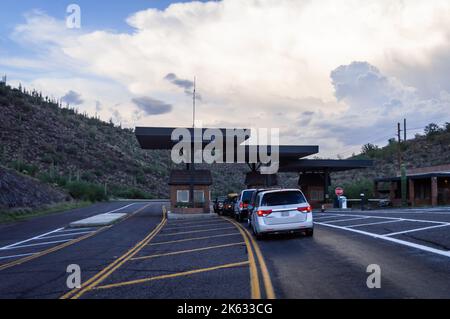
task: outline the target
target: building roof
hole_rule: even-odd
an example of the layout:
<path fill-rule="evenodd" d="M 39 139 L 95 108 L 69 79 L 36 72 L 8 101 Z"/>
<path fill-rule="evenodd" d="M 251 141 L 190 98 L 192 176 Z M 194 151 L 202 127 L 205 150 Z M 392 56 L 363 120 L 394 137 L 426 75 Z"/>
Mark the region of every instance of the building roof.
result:
<path fill-rule="evenodd" d="M 330 172 L 346 171 L 347 170 L 368 168 L 373 166 L 373 160 L 351 160 L 311 159 L 301 159 L 299 160 L 291 160 L 286 163 L 285 164 L 281 163 L 280 168 L 280 172 L 322 172 L 326 170 Z"/>
<path fill-rule="evenodd" d="M 450 178 L 450 172 L 427 172 L 429 173 L 409 174 L 406 175 L 407 179 L 423 179 L 435 177 L 446 177 Z M 394 177 L 389 177 L 377 178 L 376 177 L 375 182 L 389 182 L 400 181 L 402 177 L 396 176 Z"/>
<path fill-rule="evenodd" d="M 199 186 L 208 186 L 213 184 L 211 172 L 208 170 L 196 170 L 192 171 L 188 170 L 172 170 L 170 174 L 169 185 L 189 185 L 191 184 Z"/>

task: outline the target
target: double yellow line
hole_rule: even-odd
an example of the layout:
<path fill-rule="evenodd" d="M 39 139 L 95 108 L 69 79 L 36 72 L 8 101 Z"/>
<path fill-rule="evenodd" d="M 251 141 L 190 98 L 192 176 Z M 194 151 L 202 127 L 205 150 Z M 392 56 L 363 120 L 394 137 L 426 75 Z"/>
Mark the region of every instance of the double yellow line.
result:
<path fill-rule="evenodd" d="M 236 226 L 243 237 L 246 244 L 247 249 L 249 258 L 250 268 L 250 277 L 251 291 L 252 299 L 261 299 L 261 292 L 259 280 L 258 269 L 257 264 L 255 258 L 255 254 L 257 259 L 261 273 L 264 285 L 266 298 L 269 299 L 274 299 L 276 298 L 268 269 L 260 249 L 258 245 L 251 234 L 240 224 L 231 219 L 222 217 L 223 218 L 231 223 Z"/>
<path fill-rule="evenodd" d="M 78 289 L 74 289 L 63 295 L 60 299 L 77 299 L 87 292 L 93 289 L 108 277 L 121 266 L 132 258 L 143 248 L 157 235 L 167 222 L 167 213 L 165 207 L 163 207 L 163 217 L 161 221 L 143 240 L 138 243 L 126 253 L 117 259 L 102 270 L 92 277 L 82 285 L 82 287 Z"/>

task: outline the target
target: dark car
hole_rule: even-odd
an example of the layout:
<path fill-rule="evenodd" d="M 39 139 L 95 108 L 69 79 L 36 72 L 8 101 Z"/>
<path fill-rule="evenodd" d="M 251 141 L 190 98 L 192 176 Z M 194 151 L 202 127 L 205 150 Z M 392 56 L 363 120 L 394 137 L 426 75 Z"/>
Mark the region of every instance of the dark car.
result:
<path fill-rule="evenodd" d="M 233 216 L 234 214 L 234 208 L 236 204 L 237 198 L 237 196 L 229 196 L 225 199 L 224 204 L 223 214 L 229 216 Z"/>
<path fill-rule="evenodd" d="M 217 197 L 214 202 L 213 208 L 215 213 L 221 215 L 223 214 L 224 208 L 224 201 L 228 198 L 224 196 L 220 196 L 222 197 Z"/>

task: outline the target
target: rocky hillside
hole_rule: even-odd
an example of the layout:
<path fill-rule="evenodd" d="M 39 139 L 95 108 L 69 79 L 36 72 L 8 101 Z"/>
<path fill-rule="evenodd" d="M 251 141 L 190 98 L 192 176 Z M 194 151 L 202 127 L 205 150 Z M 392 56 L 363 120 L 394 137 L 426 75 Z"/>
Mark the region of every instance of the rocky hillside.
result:
<path fill-rule="evenodd" d="M 132 129 L 124 129 L 120 127 L 83 114 L 78 114 L 76 110 L 64 107 L 35 91 L 29 92 L 22 88 L 18 90 L 0 83 L 0 164 L 17 170 L 45 182 L 63 187 L 72 195 L 78 196 L 77 189 L 90 187 L 92 193 L 98 194 L 106 191 L 107 195 L 135 198 L 168 198 L 168 173 L 171 168 L 170 153 L 163 151 L 144 151 L 140 149 Z M 216 165 L 213 169 L 213 177 L 216 181 L 213 192 L 218 194 L 243 188 L 245 166 Z"/>
<path fill-rule="evenodd" d="M 35 179 L 19 174 L 15 171 L 0 167 L 0 211 L 8 210 L 12 208 L 27 207 L 31 208 L 36 207 L 40 207 L 72 199 L 67 194 Z"/>

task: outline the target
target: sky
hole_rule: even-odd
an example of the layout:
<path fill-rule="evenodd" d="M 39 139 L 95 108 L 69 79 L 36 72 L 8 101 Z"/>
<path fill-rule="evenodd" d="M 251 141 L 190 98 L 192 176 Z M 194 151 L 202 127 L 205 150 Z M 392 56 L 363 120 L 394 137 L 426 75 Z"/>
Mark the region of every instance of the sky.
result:
<path fill-rule="evenodd" d="M 346 157 L 359 152 L 364 143 L 383 145 L 396 134 L 397 123 L 407 117 L 409 138 L 432 122 L 443 124 L 450 119 L 450 2 L 446 0 L 283 0 L 163 1 L 140 0 L 118 1 L 89 1 L 2 0 L 0 6 L 0 74 L 7 74 L 9 83 L 37 89 L 91 115 L 96 115 L 126 127 L 145 126 L 167 126 L 186 127 L 191 125 L 193 79 L 197 82 L 197 119 L 206 127 L 245 127 L 280 128 L 280 142 L 288 144 L 320 145 L 319 157 Z M 76 4 L 80 9 L 79 20 L 72 10 L 67 11 L 69 4 Z M 80 28 L 72 28 L 74 21 L 79 22 Z"/>

